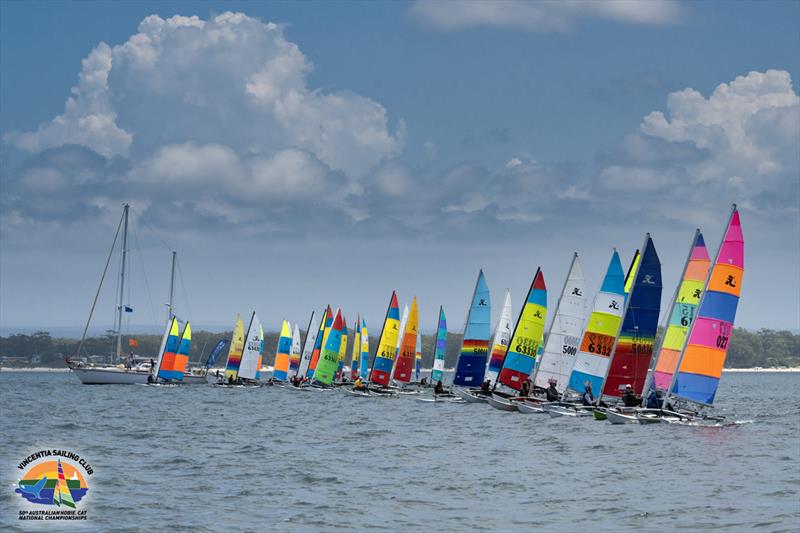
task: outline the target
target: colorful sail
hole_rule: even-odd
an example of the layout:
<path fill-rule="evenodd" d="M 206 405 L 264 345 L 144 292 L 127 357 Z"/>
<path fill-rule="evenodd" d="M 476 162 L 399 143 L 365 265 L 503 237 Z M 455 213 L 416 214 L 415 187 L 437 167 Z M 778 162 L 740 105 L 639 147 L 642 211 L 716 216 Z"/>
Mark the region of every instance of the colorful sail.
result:
<path fill-rule="evenodd" d="M 461 386 L 479 386 L 483 381 L 485 372 L 489 341 L 491 333 L 490 328 L 491 317 L 490 294 L 483 271 L 480 270 L 473 294 L 462 341 L 462 345 L 456 368 L 456 372 L 453 384 Z"/>
<path fill-rule="evenodd" d="M 348 329 L 346 325 L 346 321 L 344 316 L 342 313 L 342 330 L 340 348 L 337 365 L 337 369 L 335 375 L 337 380 L 342 379 L 343 375 L 343 370 L 346 357 L 346 353 L 348 336 Z M 338 308 L 336 312 L 340 312 Z"/>
<path fill-rule="evenodd" d="M 260 376 L 260 370 L 262 361 L 263 345 L 263 332 L 260 321 L 254 311 L 253 313 L 245 337 L 244 347 L 242 353 L 241 361 L 238 373 L 238 378 L 254 380 Z"/>
<path fill-rule="evenodd" d="M 182 381 L 185 373 L 187 369 L 190 352 L 191 340 L 191 331 L 190 324 L 188 321 L 181 335 L 177 351 L 176 351 L 171 373 L 172 379 L 178 381 Z"/>
<path fill-rule="evenodd" d="M 625 278 L 624 291 L 626 299 L 632 288 L 634 279 L 633 273 L 635 273 L 639 265 L 641 257 L 639 248 L 635 252 Z"/>
<path fill-rule="evenodd" d="M 436 335 L 431 376 L 431 381 L 434 385 L 439 381 L 443 380 L 446 354 L 447 332 L 447 326 L 445 313 L 443 307 L 440 306 L 437 331 Z"/>
<path fill-rule="evenodd" d="M 236 321 L 232 336 L 226 364 L 225 377 L 227 379 L 231 378 L 236 379 L 238 375 L 244 343 L 245 334 L 243 321 L 237 313 Z"/>
<path fill-rule="evenodd" d="M 299 368 L 301 356 L 301 339 L 299 327 L 299 324 L 295 324 L 292 333 L 292 343 L 290 355 L 289 378 L 295 377 Z"/>
<path fill-rule="evenodd" d="M 307 378 L 312 378 L 314 374 L 319 357 L 323 346 L 325 331 L 331 327 L 333 320 L 333 314 L 329 304 L 321 321 L 318 332 L 307 374 Z"/>
<path fill-rule="evenodd" d="M 547 304 L 547 295 L 545 283 L 541 269 L 537 269 L 525 302 L 513 331 L 510 343 L 498 377 L 497 383 L 516 390 L 520 390 L 524 382 L 528 379 L 532 372 L 541 346 L 546 318 Z"/>
<path fill-rule="evenodd" d="M 566 388 L 580 392 L 584 391 L 584 384 L 588 382 L 595 393 L 599 394 L 608 365 L 608 359 L 612 352 L 617 333 L 619 329 L 624 302 L 624 274 L 619 256 L 615 249 L 600 290 L 594 300 L 593 309 L 582 337 L 575 363 Z"/>
<path fill-rule="evenodd" d="M 393 291 L 387 311 L 371 372 L 369 381 L 385 386 L 389 384 L 394 361 L 398 334 L 400 314 L 396 293 Z"/>
<path fill-rule="evenodd" d="M 606 378 L 603 386 L 602 395 L 621 398 L 628 384 L 632 387 L 634 394 L 641 394 L 647 375 L 653 353 L 653 348 L 658 326 L 662 290 L 661 263 L 652 240 L 648 232 L 639 260 L 635 262 L 633 272 L 629 277 L 631 281 L 630 289 L 627 294 L 622 323 L 617 339 L 617 344 L 612 354 Z"/>
<path fill-rule="evenodd" d="M 337 310 L 335 317 L 328 331 L 327 337 L 317 364 L 317 368 L 315 369 L 314 380 L 323 384 L 330 385 L 332 382 L 337 371 L 339 356 L 343 339 L 343 334 L 344 320 L 340 310 Z"/>
<path fill-rule="evenodd" d="M 415 361 L 418 332 L 418 310 L 416 297 L 414 297 L 407 319 L 404 330 L 399 352 L 394 369 L 394 380 L 403 383 L 407 383 L 411 381 Z"/>
<path fill-rule="evenodd" d="M 401 316 L 400 327 L 398 335 L 398 342 L 395 353 L 395 364 L 397 363 L 397 359 L 399 354 L 405 331 L 407 320 L 408 322 L 409 311 L 409 307 L 407 303 L 404 307 L 403 312 Z"/>
<path fill-rule="evenodd" d="M 415 363 L 415 381 L 419 382 L 422 368 L 422 336 L 420 332 L 417 336 L 416 346 Z"/>
<path fill-rule="evenodd" d="M 285 381 L 288 379 L 290 352 L 291 354 L 292 338 L 291 326 L 288 321 L 284 320 L 282 324 L 281 332 L 279 338 L 274 365 L 273 378 L 279 381 Z"/>
<path fill-rule="evenodd" d="M 533 381 L 535 387 L 548 388 L 550 379 L 556 380 L 556 388 L 561 394 L 566 389 L 569 376 L 574 365 L 580 342 L 580 338 L 583 331 L 586 302 L 585 291 L 585 280 L 577 253 L 575 253 L 563 287 L 538 365 Z"/>
<path fill-rule="evenodd" d="M 300 364 L 297 374 L 299 377 L 304 378 L 307 374 L 312 357 L 315 344 L 318 336 L 319 329 L 319 324 L 314 324 L 315 312 L 312 312 L 307 329 L 301 357 Z M 324 313 L 320 316 L 324 317 Z"/>
<path fill-rule="evenodd" d="M 357 378 L 359 371 L 359 364 L 361 353 L 361 342 L 360 338 L 361 334 L 361 320 L 359 315 L 357 318 L 355 329 L 350 366 L 350 380 L 354 380 Z"/>
<path fill-rule="evenodd" d="M 683 348 L 690 327 L 696 312 L 711 263 L 703 237 L 699 230 L 696 230 L 672 306 L 666 318 L 669 320 L 659 352 L 656 359 L 652 380 L 655 388 L 667 390 L 672 380 L 680 353 Z M 647 395 L 651 387 L 647 387 L 642 394 Z"/>
<path fill-rule="evenodd" d="M 172 369 L 174 364 L 180 338 L 179 333 L 179 328 L 177 318 L 173 317 L 168 327 L 169 331 L 164 350 L 159 359 L 159 362 L 156 367 L 157 371 L 155 375 L 159 378 L 167 380 L 173 379 Z"/>
<path fill-rule="evenodd" d="M 501 369 L 506 355 L 511 337 L 513 322 L 511 296 L 507 288 L 503 307 L 497 324 L 492 345 L 492 350 L 488 365 L 486 376 L 492 386 L 494 385 Z"/>
<path fill-rule="evenodd" d="M 739 213 L 734 205 L 728 225 L 701 298 L 697 315 L 691 324 L 686 345 L 680 358 L 677 373 L 674 377 L 671 392 L 674 396 L 703 405 L 712 405 L 714 401 L 729 345 L 739 300 L 744 269 L 744 245 Z"/>
<path fill-rule="evenodd" d="M 361 318 L 360 333 L 360 339 L 361 353 L 359 363 L 360 361 L 360 377 L 364 380 L 368 379 L 369 371 L 369 339 L 367 326 L 364 317 Z"/>
<path fill-rule="evenodd" d="M 73 508 L 76 508 L 76 506 L 66 479 L 61 462 L 59 457 L 58 461 L 56 486 L 55 484 L 53 495 L 53 504 L 54 504 L 60 507 L 62 505 Z"/>

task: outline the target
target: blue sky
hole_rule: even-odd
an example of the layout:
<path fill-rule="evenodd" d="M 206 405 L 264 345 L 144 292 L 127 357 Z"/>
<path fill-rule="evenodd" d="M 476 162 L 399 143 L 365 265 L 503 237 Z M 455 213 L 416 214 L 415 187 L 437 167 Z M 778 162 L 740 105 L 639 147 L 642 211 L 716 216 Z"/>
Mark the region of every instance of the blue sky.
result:
<path fill-rule="evenodd" d="M 303 323 L 308 311 L 329 302 L 366 315 L 377 328 L 392 288 L 405 300 L 417 293 L 424 326 L 432 326 L 439 303 L 459 325 L 478 268 L 485 268 L 498 308 L 505 286 L 519 303 L 538 265 L 542 265 L 554 304 L 573 250 L 580 251 L 591 288 L 597 286 L 612 246 L 618 246 L 625 261 L 650 230 L 664 264 L 664 305 L 672 292 L 694 227 L 700 225 L 715 250 L 730 202 L 742 206 L 748 267 L 738 325 L 798 329 L 798 107 L 796 83 L 800 72 L 800 8 L 796 2 L 659 2 L 637 3 L 415 3 L 3 2 L 0 55 L 0 128 L 4 161 L 0 268 L 0 321 L 4 327 L 58 327 L 82 322 L 124 199 L 179 252 L 185 277 L 187 312 L 196 323 L 227 325 L 234 313 L 256 308 L 270 329 L 277 329 L 282 318 Z M 142 228 L 141 274 L 153 300 L 163 299 L 165 250 Z M 136 313 L 135 322 L 150 324 L 160 312 Z M 225 30 L 238 37 L 220 45 Z M 65 112 L 71 94 L 77 103 Z"/>

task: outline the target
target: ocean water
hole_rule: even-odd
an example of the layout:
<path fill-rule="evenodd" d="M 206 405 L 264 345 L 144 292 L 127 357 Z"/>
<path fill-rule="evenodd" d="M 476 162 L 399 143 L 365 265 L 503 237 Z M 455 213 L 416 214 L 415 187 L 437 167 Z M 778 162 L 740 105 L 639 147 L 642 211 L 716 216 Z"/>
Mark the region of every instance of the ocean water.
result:
<path fill-rule="evenodd" d="M 517 531 L 538 529 L 629 531 L 716 530 L 799 531 L 800 518 L 800 374 L 725 374 L 718 395 L 718 411 L 744 423 L 734 427 L 616 426 L 589 418 L 569 419 L 501 412 L 483 404 L 420 403 L 411 398 L 358 398 L 339 392 L 299 392 L 280 388 L 232 389 L 210 387 L 84 386 L 68 373 L 1 373 L 0 380 L 2 419 L 0 426 L 0 530 L 49 530 L 128 531 L 139 530 L 370 531 Z M 91 462 L 90 490 L 78 507 L 89 512 L 85 523 L 32 523 L 17 520 L 21 497 L 14 493 L 21 460 L 34 450 L 56 448 L 73 450 Z"/>

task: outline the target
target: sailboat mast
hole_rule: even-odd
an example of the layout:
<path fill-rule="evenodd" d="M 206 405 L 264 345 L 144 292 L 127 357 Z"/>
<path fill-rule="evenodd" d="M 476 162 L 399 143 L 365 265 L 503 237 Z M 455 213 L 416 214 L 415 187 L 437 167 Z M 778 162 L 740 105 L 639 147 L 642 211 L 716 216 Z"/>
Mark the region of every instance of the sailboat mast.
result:
<path fill-rule="evenodd" d="M 129 217 L 129 204 L 124 204 L 123 219 L 123 233 L 122 256 L 120 275 L 120 287 L 118 303 L 117 330 L 117 344 L 115 357 L 111 364 L 116 364 L 121 357 L 122 353 L 122 324 L 124 308 L 123 300 L 124 295 L 125 270 L 127 258 L 127 244 Z"/>
<path fill-rule="evenodd" d="M 173 298 L 174 296 L 174 284 L 175 274 L 176 258 L 177 252 L 172 250 L 171 274 L 170 279 L 169 299 L 167 304 L 168 312 L 167 321 L 173 316 L 174 312 Z"/>

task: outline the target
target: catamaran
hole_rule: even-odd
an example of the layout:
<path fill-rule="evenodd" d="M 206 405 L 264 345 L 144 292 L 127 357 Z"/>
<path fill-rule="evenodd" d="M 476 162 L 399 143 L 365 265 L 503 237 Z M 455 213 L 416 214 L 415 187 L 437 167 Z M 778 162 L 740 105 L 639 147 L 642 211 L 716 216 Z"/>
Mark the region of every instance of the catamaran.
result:
<path fill-rule="evenodd" d="M 517 411 L 516 403 L 510 399 L 515 398 L 533 371 L 543 335 L 546 318 L 547 304 L 547 294 L 545 282 L 540 268 L 536 272 L 525 301 L 514 328 L 509 347 L 503 360 L 497 380 L 492 390 L 492 396 L 486 399 L 493 408 L 508 411 Z"/>
<path fill-rule="evenodd" d="M 237 320 L 234 331 L 225 372 L 226 382 L 219 385 L 242 385 L 255 386 L 260 385 L 259 381 L 261 376 L 260 371 L 262 364 L 264 345 L 263 329 L 255 311 L 253 311 L 247 330 L 245 332 L 241 318 L 237 314 Z"/>
<path fill-rule="evenodd" d="M 486 368 L 490 336 L 491 316 L 490 293 L 483 270 L 480 270 L 473 293 L 462 339 L 461 347 L 453 383 L 455 393 L 465 401 L 474 403 L 486 401 L 486 397 L 480 393 L 478 388 L 483 382 Z"/>
<path fill-rule="evenodd" d="M 332 324 L 334 317 L 330 305 L 328 305 L 325 312 L 322 317 L 313 349 L 311 359 L 306 374 L 306 376 L 309 380 L 313 378 L 321 351 L 325 340 L 325 336 Z"/>
<path fill-rule="evenodd" d="M 314 381 L 311 385 L 316 388 L 330 388 L 338 370 L 339 356 L 343 342 L 345 323 L 341 311 L 337 309 L 335 316 L 327 335 L 317 365 L 314 375 Z"/>
<path fill-rule="evenodd" d="M 390 300 L 383 325 L 371 371 L 368 378 L 368 382 L 375 385 L 370 387 L 370 391 L 381 392 L 388 392 L 388 386 L 390 381 L 398 338 L 399 322 L 400 317 L 399 308 L 396 292 L 393 291 Z"/>

